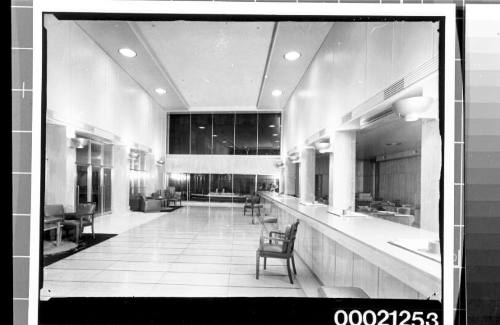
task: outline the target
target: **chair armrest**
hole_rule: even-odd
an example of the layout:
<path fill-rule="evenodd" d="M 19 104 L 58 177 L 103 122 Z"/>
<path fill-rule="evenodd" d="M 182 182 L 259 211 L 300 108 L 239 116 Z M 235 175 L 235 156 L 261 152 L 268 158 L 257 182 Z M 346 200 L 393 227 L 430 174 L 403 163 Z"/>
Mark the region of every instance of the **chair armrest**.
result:
<path fill-rule="evenodd" d="M 275 241 L 286 242 L 290 242 L 290 240 L 278 237 L 271 237 L 263 235 L 261 238 L 272 241 L 274 240 Z"/>
<path fill-rule="evenodd" d="M 276 234 L 281 237 L 285 236 L 285 233 L 284 232 L 276 231 L 270 231 L 269 234 L 269 236 L 273 237 L 271 236 L 274 234 Z"/>

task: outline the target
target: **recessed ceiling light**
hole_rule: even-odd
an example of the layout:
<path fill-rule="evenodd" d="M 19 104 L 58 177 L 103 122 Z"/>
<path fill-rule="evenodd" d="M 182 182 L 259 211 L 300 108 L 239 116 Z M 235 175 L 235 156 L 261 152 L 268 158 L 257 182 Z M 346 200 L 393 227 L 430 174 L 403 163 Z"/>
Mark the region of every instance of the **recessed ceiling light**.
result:
<path fill-rule="evenodd" d="M 403 144 L 400 142 L 393 142 L 391 143 L 386 143 L 386 146 L 395 146 Z"/>
<path fill-rule="evenodd" d="M 205 129 L 205 126 L 199 126 L 199 129 Z"/>
<path fill-rule="evenodd" d="M 276 97 L 277 97 L 282 95 L 282 91 L 278 89 L 276 89 L 272 91 L 272 95 Z"/>
<path fill-rule="evenodd" d="M 219 136 L 216 134 L 211 135 L 214 137 L 215 137 Z"/>
<path fill-rule="evenodd" d="M 271 135 L 273 136 L 278 136 L 280 134 L 275 133 L 273 134 Z"/>
<path fill-rule="evenodd" d="M 127 57 L 131 58 L 136 56 L 137 54 L 136 52 L 128 48 L 121 48 L 118 50 L 120 54 L 126 57 Z"/>
<path fill-rule="evenodd" d="M 166 94 L 166 90 L 162 88 L 156 88 L 155 91 L 157 93 L 161 95 L 162 95 Z"/>
<path fill-rule="evenodd" d="M 274 142 L 279 143 L 280 141 L 279 140 L 275 140 Z"/>
<path fill-rule="evenodd" d="M 294 51 L 288 51 L 284 56 L 285 59 L 289 61 L 294 61 L 300 58 L 301 54 L 300 52 Z"/>
<path fill-rule="evenodd" d="M 223 140 L 222 143 L 227 143 L 227 141 L 225 140 Z"/>
<path fill-rule="evenodd" d="M 276 126 L 272 124 L 268 126 L 271 128 L 274 128 Z"/>

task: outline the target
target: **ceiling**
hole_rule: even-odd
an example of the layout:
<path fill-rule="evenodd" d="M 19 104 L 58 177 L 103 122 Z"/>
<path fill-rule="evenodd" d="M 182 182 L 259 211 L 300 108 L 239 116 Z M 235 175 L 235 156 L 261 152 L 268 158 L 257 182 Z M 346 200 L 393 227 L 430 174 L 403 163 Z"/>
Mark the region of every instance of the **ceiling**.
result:
<path fill-rule="evenodd" d="M 162 108 L 169 111 L 233 111 L 282 110 L 299 82 L 332 26 L 330 22 L 316 22 L 188 21 L 144 21 L 138 22 L 116 21 L 77 21 L 78 26 L 151 95 Z M 126 58 L 118 53 L 119 48 L 131 48 L 138 54 L 132 58 Z M 301 56 L 295 61 L 285 61 L 284 54 L 292 50 L 300 52 Z M 166 94 L 160 95 L 153 90 L 160 87 L 166 89 Z M 273 96 L 272 92 L 276 89 L 282 90 L 281 96 Z"/>
<path fill-rule="evenodd" d="M 379 155 L 401 152 L 414 149 L 420 150 L 421 142 L 421 130 L 422 122 L 419 120 L 412 122 L 406 122 L 402 119 L 390 119 L 389 121 L 380 123 L 364 129 L 358 130 L 356 137 L 356 158 L 361 160 L 374 158 Z"/>

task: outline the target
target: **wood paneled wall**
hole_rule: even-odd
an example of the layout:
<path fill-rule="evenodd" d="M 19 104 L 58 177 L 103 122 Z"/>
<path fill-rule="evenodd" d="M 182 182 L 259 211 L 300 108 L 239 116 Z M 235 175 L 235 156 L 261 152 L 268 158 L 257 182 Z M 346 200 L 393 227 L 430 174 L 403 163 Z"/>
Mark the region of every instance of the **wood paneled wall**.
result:
<path fill-rule="evenodd" d="M 420 205 L 420 183 L 421 167 L 420 156 L 419 156 L 379 162 L 378 189 L 378 196 L 383 199 L 391 201 L 400 200 L 401 204 L 412 204 L 418 208 Z"/>

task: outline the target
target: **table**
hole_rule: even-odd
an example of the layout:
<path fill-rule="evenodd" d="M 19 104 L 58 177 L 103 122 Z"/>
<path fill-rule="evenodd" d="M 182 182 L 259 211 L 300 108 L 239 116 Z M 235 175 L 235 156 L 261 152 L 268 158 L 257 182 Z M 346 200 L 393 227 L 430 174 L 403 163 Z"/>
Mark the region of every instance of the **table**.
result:
<path fill-rule="evenodd" d="M 48 231 L 51 230 L 56 229 L 56 246 L 59 246 L 61 242 L 61 238 L 62 230 L 61 232 L 63 218 L 54 216 L 46 216 L 44 219 L 44 231 Z"/>

